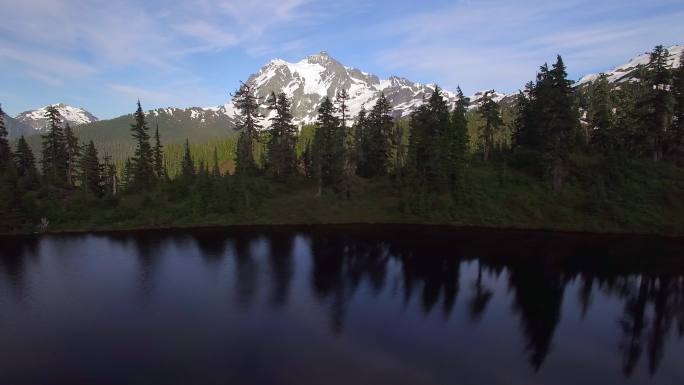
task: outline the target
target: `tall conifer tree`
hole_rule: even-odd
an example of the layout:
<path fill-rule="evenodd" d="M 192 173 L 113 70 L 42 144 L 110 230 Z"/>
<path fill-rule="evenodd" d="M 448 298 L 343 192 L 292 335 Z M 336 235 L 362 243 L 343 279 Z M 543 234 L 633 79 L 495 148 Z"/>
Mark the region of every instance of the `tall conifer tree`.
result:
<path fill-rule="evenodd" d="M 318 117 L 312 146 L 314 169 L 319 182 L 319 194 L 322 187 L 337 187 L 341 181 L 344 167 L 344 133 L 339 120 L 334 114 L 335 110 L 334 106 L 330 98 L 325 97 L 318 110 Z"/>
<path fill-rule="evenodd" d="M 451 126 L 445 139 L 444 142 L 447 147 L 448 155 L 448 168 L 451 193 L 462 191 L 464 180 L 464 173 L 467 160 L 468 145 L 469 139 L 466 114 L 470 102 L 469 98 L 465 97 L 460 87 L 457 87 L 457 98 L 454 109 L 451 116 Z"/>
<path fill-rule="evenodd" d="M 153 164 L 154 172 L 157 178 L 160 179 L 164 178 L 166 174 L 166 168 L 164 164 L 164 156 L 163 147 L 161 143 L 159 131 L 159 126 L 157 122 L 155 129 L 155 134 L 154 136 L 155 140 L 155 144 L 153 150 Z"/>
<path fill-rule="evenodd" d="M 659 44 L 651 53 L 649 62 L 640 74 L 644 89 L 638 104 L 640 119 L 640 124 L 643 130 L 651 157 L 655 162 L 663 159 L 666 130 L 670 127 L 674 104 L 674 100 L 670 91 L 671 83 L 671 74 L 667 64 L 669 55 L 668 50 Z"/>
<path fill-rule="evenodd" d="M 4 113 L 0 104 L 0 173 L 8 172 L 9 170 L 14 168 L 13 160 L 13 156 L 10 145 L 8 139 L 8 132 L 5 126 L 4 117 Z"/>
<path fill-rule="evenodd" d="M 503 126 L 503 120 L 501 116 L 499 104 L 492 98 L 492 93 L 488 91 L 484 93 L 479 110 L 481 116 L 484 121 L 484 125 L 480 133 L 484 161 L 488 161 L 492 152 L 495 148 L 496 142 L 495 144 L 496 138 Z"/>
<path fill-rule="evenodd" d="M 184 154 L 182 162 L 181 171 L 181 175 L 184 179 L 189 180 L 193 180 L 196 174 L 195 167 L 190 149 L 189 142 L 186 138 L 184 149 Z"/>
<path fill-rule="evenodd" d="M 74 188 L 78 174 L 78 170 L 82 153 L 82 148 L 73 130 L 67 121 L 64 129 L 65 145 L 67 169 L 67 185 Z"/>
<path fill-rule="evenodd" d="M 152 188 L 155 180 L 153 151 L 150 142 L 150 137 L 148 133 L 149 128 L 147 124 L 143 110 L 139 100 L 137 104 L 137 109 L 134 115 L 135 123 L 131 125 L 132 135 L 136 142 L 136 146 L 134 156 L 130 159 L 132 170 L 132 186 L 128 186 L 129 190 L 131 188 L 142 191 L 146 191 Z"/>
<path fill-rule="evenodd" d="M 440 88 L 436 87 L 427 102 L 422 105 L 411 114 L 410 127 L 410 137 L 408 155 L 408 173 L 413 176 L 410 182 L 418 187 L 434 192 L 443 191 L 448 184 L 448 153 L 441 140 L 446 137 L 451 125 L 449 108 Z"/>
<path fill-rule="evenodd" d="M 116 168 L 109 155 L 105 154 L 103 158 L 102 170 L 103 186 L 103 190 L 104 194 L 113 196 L 117 195 L 118 191 L 119 177 Z"/>
<path fill-rule="evenodd" d="M 290 109 L 290 102 L 285 93 L 276 94 L 272 93 L 268 100 L 268 108 L 276 113 L 271 119 L 270 136 L 267 144 L 268 166 L 271 176 L 278 180 L 286 180 L 295 171 L 296 157 L 296 127 L 292 122 L 293 118 Z"/>
<path fill-rule="evenodd" d="M 253 91 L 248 84 L 242 83 L 240 87 L 234 95 L 233 102 L 239 113 L 239 118 L 235 128 L 240 131 L 237 145 L 236 156 L 236 166 L 235 171 L 237 175 L 247 176 L 256 174 L 257 168 L 254 153 L 254 146 L 258 138 L 258 132 L 260 127 L 258 123 L 259 116 L 257 98 L 253 95 Z"/>
<path fill-rule="evenodd" d="M 17 169 L 17 174 L 21 181 L 23 186 L 30 188 L 36 187 L 39 181 L 38 178 L 38 172 L 36 167 L 34 154 L 23 136 L 21 136 L 18 141 L 15 153 L 15 161 Z"/>
<path fill-rule="evenodd" d="M 668 136 L 667 151 L 668 159 L 680 164 L 684 164 L 684 53 L 679 57 L 679 66 L 673 72 L 673 79 L 672 90 L 674 101 L 674 115 L 672 121 L 672 126 Z"/>
<path fill-rule="evenodd" d="M 214 146 L 213 158 L 212 177 L 217 178 L 221 177 L 221 173 L 219 164 L 217 148 L 215 147 Z"/>
<path fill-rule="evenodd" d="M 589 127 L 589 134 L 590 142 L 594 148 L 605 154 L 614 150 L 616 146 L 615 139 L 612 131 L 613 117 L 612 108 L 610 102 L 610 87 L 606 74 L 600 74 L 598 79 L 591 85 L 589 96 L 589 107 L 587 116 Z"/>
<path fill-rule="evenodd" d="M 575 103 L 574 91 L 572 87 L 572 81 L 568 80 L 565 66 L 560 55 L 549 73 L 550 89 L 547 98 L 543 102 L 548 113 L 544 122 L 544 139 L 545 143 L 544 152 L 547 168 L 547 172 L 550 179 L 552 190 L 556 191 L 560 190 L 563 184 L 564 176 L 569 155 L 573 151 L 576 141 L 579 122 L 579 116 Z"/>
<path fill-rule="evenodd" d="M 383 92 L 381 94 L 368 116 L 364 132 L 366 136 L 364 143 L 364 161 L 361 165 L 361 175 L 368 177 L 384 176 L 387 172 L 389 164 L 392 128 L 394 123 L 391 114 L 391 107 Z"/>
<path fill-rule="evenodd" d="M 47 106 L 45 115 L 48 124 L 46 133 L 42 135 L 42 155 L 41 160 L 43 175 L 49 183 L 60 186 L 66 185 L 68 164 L 65 135 L 60 123 L 62 123 L 61 116 L 56 107 L 52 106 Z"/>
<path fill-rule="evenodd" d="M 97 150 L 92 140 L 86 145 L 86 146 L 80 161 L 81 175 L 81 186 L 84 192 L 98 196 L 102 195 L 103 190 L 102 171 L 102 167 L 100 163 Z"/>

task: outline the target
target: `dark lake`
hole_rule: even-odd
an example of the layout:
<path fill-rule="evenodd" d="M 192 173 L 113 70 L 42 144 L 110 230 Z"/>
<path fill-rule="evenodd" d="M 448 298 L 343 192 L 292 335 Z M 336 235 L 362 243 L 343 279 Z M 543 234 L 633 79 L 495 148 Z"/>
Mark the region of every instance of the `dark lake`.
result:
<path fill-rule="evenodd" d="M 220 229 L 0 238 L 0 384 L 524 384 L 684 384 L 684 243 L 681 239 L 586 235 L 408 226 L 367 226 L 346 226 Z"/>

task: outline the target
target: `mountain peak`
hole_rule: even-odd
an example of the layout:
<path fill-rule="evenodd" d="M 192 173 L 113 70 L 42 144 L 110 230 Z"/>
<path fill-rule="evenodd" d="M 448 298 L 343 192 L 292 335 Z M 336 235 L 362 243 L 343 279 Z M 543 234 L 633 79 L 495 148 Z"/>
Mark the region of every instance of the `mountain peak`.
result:
<path fill-rule="evenodd" d="M 328 52 L 323 50 L 316 54 L 309 55 L 304 59 L 307 63 L 312 64 L 318 64 L 322 65 L 326 67 L 332 64 L 342 66 L 338 61 L 328 54 Z"/>
<path fill-rule="evenodd" d="M 620 65 L 608 71 L 603 72 L 608 78 L 608 82 L 620 82 L 632 80 L 634 77 L 634 72 L 639 66 L 648 64 L 650 59 L 650 52 L 645 52 L 628 61 L 627 63 Z M 684 45 L 674 45 L 666 48 L 669 54 L 667 64 L 672 68 L 678 67 L 679 63 L 679 59 L 684 53 Z M 577 86 L 592 82 L 600 77 L 600 73 L 586 74 L 578 81 Z"/>
<path fill-rule="evenodd" d="M 68 123 L 73 126 L 94 122 L 99 120 L 94 115 L 82 108 L 70 106 L 62 102 L 54 104 L 50 104 L 37 109 L 23 112 L 16 116 L 17 121 L 32 127 L 36 130 L 41 130 L 46 127 L 47 123 L 45 116 L 48 107 L 55 107 L 58 111 L 65 123 Z"/>

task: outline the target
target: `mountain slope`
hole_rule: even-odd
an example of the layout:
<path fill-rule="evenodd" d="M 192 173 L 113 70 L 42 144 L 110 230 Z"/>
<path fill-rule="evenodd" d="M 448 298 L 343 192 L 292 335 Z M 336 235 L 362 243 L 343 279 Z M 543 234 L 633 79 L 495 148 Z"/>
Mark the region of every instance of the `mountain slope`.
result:
<path fill-rule="evenodd" d="M 292 101 L 294 119 L 297 124 L 307 124 L 315 121 L 318 107 L 325 96 L 334 98 L 337 92 L 343 89 L 350 95 L 349 114 L 351 120 L 364 107 L 368 109 L 372 108 L 380 94 L 384 93 L 393 108 L 395 117 L 406 117 L 434 91 L 434 85 L 417 83 L 401 77 L 393 76 L 383 79 L 355 68 L 345 66 L 325 52 L 310 56 L 294 64 L 280 59 L 272 60 L 248 78 L 247 83 L 252 86 L 261 103 L 273 92 L 285 92 Z M 148 121 L 152 128 L 158 123 L 163 143 L 167 144 L 182 143 L 187 139 L 192 143 L 201 144 L 234 135 L 237 110 L 229 100 L 225 105 L 207 108 L 167 108 L 148 111 Z M 132 153 L 133 143 L 130 134 L 131 115 L 122 116 L 114 119 L 99 121 L 84 110 L 57 104 L 72 125 L 82 124 L 74 129 L 82 141 L 93 140 L 101 150 L 121 160 Z M 617 82 L 629 80 L 637 66 L 648 62 L 648 54 L 643 54 L 608 72 L 611 81 Z M 43 109 L 20 114 L 21 119 L 14 121 L 15 128 L 13 133 L 21 132 L 44 125 L 41 119 Z M 478 107 L 485 92 L 490 92 L 496 100 L 506 107 L 512 106 L 515 100 L 515 93 L 507 95 L 491 90 L 474 93 L 471 97 L 471 111 Z M 676 66 L 684 50 L 684 45 L 670 47 L 670 64 Z M 590 83 L 599 76 L 593 73 L 583 77 L 578 86 Z M 453 107 L 456 97 L 453 92 L 444 91 L 445 97 Z M 40 138 L 36 136 L 29 141 L 37 150 Z M 268 115 L 269 111 L 264 108 L 261 114 Z M 262 125 L 267 126 L 268 122 L 264 121 Z"/>
<path fill-rule="evenodd" d="M 72 126 L 77 126 L 98 121 L 98 119 L 89 112 L 82 108 L 69 106 L 62 103 L 50 105 L 56 107 L 65 122 L 67 122 Z M 49 106 L 45 106 L 38 109 L 22 112 L 14 118 L 19 122 L 33 128 L 34 130 L 39 131 L 43 130 L 47 125 L 47 119 L 44 117 Z"/>
<path fill-rule="evenodd" d="M 376 76 L 351 67 L 346 67 L 325 52 L 314 55 L 310 55 L 295 64 L 279 59 L 272 60 L 246 81 L 255 91 L 256 96 L 261 100 L 265 100 L 271 92 L 285 92 L 292 102 L 294 120 L 297 124 L 314 122 L 317 115 L 317 109 L 324 97 L 334 98 L 339 91 L 346 90 L 351 98 L 348 102 L 350 117 L 354 117 L 364 107 L 370 110 L 382 93 L 384 93 L 393 109 L 394 117 L 406 117 L 434 91 L 435 85 L 417 83 L 401 77 L 392 76 L 387 79 L 380 79 Z M 219 108 L 231 117 L 235 111 L 231 101 Z M 451 102 L 455 101 L 456 95 L 449 91 L 444 91 L 445 97 Z"/>
<path fill-rule="evenodd" d="M 28 136 L 36 133 L 34 128 L 13 118 L 3 112 L 2 117 L 4 121 L 5 126 L 8 132 L 8 137 L 10 140 L 19 138 L 21 136 Z"/>
<path fill-rule="evenodd" d="M 608 77 L 610 83 L 628 81 L 634 79 L 635 73 L 639 66 L 648 64 L 650 57 L 650 52 L 646 52 L 633 58 L 628 62 L 618 66 L 611 70 L 604 72 Z M 675 45 L 667 48 L 669 54 L 668 65 L 673 68 L 677 68 L 679 64 L 679 59 L 684 53 L 684 45 Z M 580 86 L 584 84 L 592 82 L 598 78 L 601 74 L 587 74 L 578 81 L 577 85 Z"/>

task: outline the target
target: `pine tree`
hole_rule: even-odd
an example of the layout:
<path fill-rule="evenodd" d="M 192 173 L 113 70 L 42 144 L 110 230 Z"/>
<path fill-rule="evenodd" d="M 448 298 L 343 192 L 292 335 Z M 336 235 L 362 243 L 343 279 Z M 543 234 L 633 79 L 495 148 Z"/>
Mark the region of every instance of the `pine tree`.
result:
<path fill-rule="evenodd" d="M 17 175 L 10 146 L 7 139 L 8 133 L 5 127 L 4 118 L 4 114 L 0 107 L 0 232 L 11 231 L 21 226 L 22 218 L 22 214 L 19 208 L 21 204 L 21 196 L 18 185 Z"/>
<path fill-rule="evenodd" d="M 64 132 L 61 126 L 61 115 L 55 106 L 47 106 L 45 116 L 48 122 L 47 131 L 42 137 L 42 153 L 41 162 L 43 175 L 49 183 L 59 186 L 65 185 L 67 181 L 68 158 L 66 148 L 66 142 Z"/>
<path fill-rule="evenodd" d="M 654 161 L 662 160 L 666 132 L 670 125 L 673 111 L 674 103 L 670 90 L 671 84 L 671 75 L 667 64 L 669 52 L 660 45 L 655 47 L 650 56 L 649 62 L 639 75 L 644 87 L 644 91 L 638 103 L 641 127 L 649 147 L 648 149 Z"/>
<path fill-rule="evenodd" d="M 541 66 L 534 84 L 528 83 L 525 91 L 518 96 L 517 109 L 517 114 L 514 125 L 513 143 L 516 149 L 524 149 L 540 155 L 539 161 L 543 167 L 553 191 L 558 191 L 562 187 L 567 164 L 570 153 L 574 150 L 578 135 L 579 119 L 572 82 L 567 79 L 566 67 L 559 55 L 556 62 L 549 71 L 547 63 Z"/>
<path fill-rule="evenodd" d="M 92 140 L 87 145 L 80 161 L 81 175 L 81 185 L 84 192 L 98 196 L 102 195 L 103 190 L 102 171 L 102 167 L 100 163 L 97 150 Z"/>
<path fill-rule="evenodd" d="M 572 151 L 576 142 L 579 117 L 574 101 L 574 91 L 572 87 L 572 81 L 568 80 L 565 66 L 560 55 L 549 73 L 551 84 L 547 100 L 542 100 L 548 113 L 545 117 L 543 131 L 545 145 L 544 152 L 547 168 L 547 172 L 551 182 L 552 191 L 559 191 L 563 184 L 564 176 L 569 155 Z"/>
<path fill-rule="evenodd" d="M 464 173 L 467 160 L 468 144 L 469 140 L 466 114 L 470 102 L 469 98 L 465 97 L 460 87 L 457 87 L 457 98 L 454 109 L 451 116 L 451 124 L 447 136 L 444 141 L 448 155 L 448 168 L 450 184 L 450 189 L 453 194 L 462 191 L 464 180 Z"/>
<path fill-rule="evenodd" d="M 343 137 L 343 144 L 344 158 L 342 184 L 341 186 L 344 193 L 347 197 L 351 197 L 352 179 L 357 169 L 357 161 L 355 143 L 356 145 L 356 140 L 354 136 L 354 129 L 353 125 L 348 127 L 346 122 L 349 118 L 348 113 L 349 109 L 348 104 L 350 97 L 347 91 L 344 88 L 336 93 L 335 103 L 337 111 L 340 115 Z"/>
<path fill-rule="evenodd" d="M 153 164 L 154 172 L 157 178 L 161 180 L 165 177 L 166 173 L 166 168 L 164 162 L 164 158 L 163 147 L 161 143 L 159 131 L 159 126 L 157 122 L 155 129 L 155 144 L 153 150 Z"/>
<path fill-rule="evenodd" d="M 219 165 L 218 154 L 217 149 L 218 148 L 214 147 L 213 160 L 212 175 L 215 179 L 221 177 L 221 173 Z"/>
<path fill-rule="evenodd" d="M 313 178 L 315 173 L 313 167 L 313 154 L 311 140 L 307 140 L 304 150 L 302 154 L 302 165 L 304 173 L 307 178 Z"/>
<path fill-rule="evenodd" d="M 126 190 L 131 189 L 134 181 L 134 167 L 133 163 L 130 158 L 126 158 L 124 163 L 121 181 L 121 187 Z"/>
<path fill-rule="evenodd" d="M 610 104 L 610 87 L 606 74 L 600 74 L 599 78 L 591 85 L 589 100 L 589 107 L 587 117 L 590 130 L 590 142 L 594 148 L 605 154 L 614 151 L 617 146 L 612 128 L 613 120 L 612 106 Z"/>
<path fill-rule="evenodd" d="M 134 115 L 135 123 L 131 125 L 132 135 L 136 142 L 136 147 L 134 152 L 134 156 L 130 159 L 132 169 L 130 170 L 132 173 L 131 185 L 127 185 L 127 188 L 139 191 L 147 191 L 151 189 L 155 181 L 154 164 L 154 160 L 152 148 L 150 144 L 150 137 L 148 133 L 149 128 L 145 119 L 145 115 L 142 109 L 140 101 L 137 104 L 137 109 Z"/>
<path fill-rule="evenodd" d="M 338 187 L 343 174 L 344 164 L 344 132 L 340 125 L 340 121 L 334 114 L 335 110 L 332 102 L 329 97 L 325 97 L 322 102 L 318 110 L 318 117 L 312 146 L 314 169 L 319 182 L 319 195 L 323 187 Z"/>
<path fill-rule="evenodd" d="M 273 92 L 267 102 L 270 110 L 275 111 L 275 115 L 271 118 L 270 137 L 267 145 L 268 163 L 269 172 L 274 179 L 282 181 L 286 180 L 295 172 L 296 158 L 296 127 L 292 122 L 293 118 L 290 109 L 290 103 L 284 92 L 277 95 Z"/>
<path fill-rule="evenodd" d="M 68 122 L 66 122 L 64 130 L 66 158 L 67 170 L 67 185 L 70 187 L 74 187 L 76 182 L 82 149 L 79 143 L 78 139 L 75 135 Z"/>
<path fill-rule="evenodd" d="M 443 96 L 440 88 L 436 87 L 427 102 L 419 107 L 411 114 L 410 125 L 410 137 L 408 153 L 408 173 L 411 177 L 410 182 L 417 188 L 434 193 L 444 190 L 448 183 L 448 152 L 442 142 L 451 125 L 448 105 Z"/>
<path fill-rule="evenodd" d="M 674 103 L 674 113 L 672 121 L 672 125 L 668 136 L 667 151 L 668 159 L 675 162 L 680 165 L 684 164 L 684 53 L 679 57 L 679 66 L 673 71 L 672 92 Z"/>
<path fill-rule="evenodd" d="M 349 110 L 348 103 L 350 97 L 347 91 L 344 88 L 339 91 L 336 94 L 335 102 L 336 106 L 337 112 L 341 114 L 341 123 L 342 127 L 347 128 L 347 119 L 349 118 L 347 114 Z"/>
<path fill-rule="evenodd" d="M 548 67 L 545 65 L 540 67 L 540 71 L 537 76 L 537 83 L 529 82 L 526 85 L 524 91 L 520 92 L 516 99 L 516 114 L 514 122 L 513 145 L 514 149 L 540 150 L 542 146 L 543 135 L 541 134 L 540 115 L 538 96 L 543 85 L 547 83 L 548 73 Z"/>
<path fill-rule="evenodd" d="M 484 161 L 488 161 L 496 145 L 495 140 L 500 131 L 503 126 L 503 120 L 501 116 L 499 104 L 493 100 L 491 90 L 484 93 L 479 110 L 481 116 L 484 121 L 484 125 L 480 134 Z"/>
<path fill-rule="evenodd" d="M 112 163 L 111 158 L 108 154 L 105 154 L 103 158 L 102 170 L 103 186 L 103 191 L 105 195 L 109 195 L 113 196 L 118 194 L 118 176 L 116 166 Z"/>
<path fill-rule="evenodd" d="M 368 119 L 367 112 L 364 105 L 357 116 L 353 126 L 354 138 L 354 151 L 350 156 L 354 157 L 354 161 L 356 165 L 356 173 L 360 175 L 364 175 L 367 162 L 368 164 L 368 159 L 366 151 L 369 145 L 370 137 L 370 131 L 368 125 Z"/>
<path fill-rule="evenodd" d="M 38 172 L 36 167 L 34 154 L 23 136 L 21 136 L 18 141 L 15 153 L 15 161 L 17 170 L 17 174 L 20 179 L 23 187 L 30 189 L 37 187 L 39 181 L 38 178 Z"/>
<path fill-rule="evenodd" d="M 184 150 L 184 154 L 181 167 L 181 175 L 185 180 L 189 181 L 193 180 L 196 174 L 194 163 L 190 149 L 189 142 L 186 138 Z"/>
<path fill-rule="evenodd" d="M 13 155 L 11 149 L 8 139 L 8 132 L 5 126 L 4 117 L 4 113 L 0 104 L 0 173 L 5 173 L 14 168 L 13 159 Z"/>
<path fill-rule="evenodd" d="M 644 153 L 644 143 L 646 140 L 640 125 L 640 120 L 638 108 L 638 100 L 643 88 L 641 85 L 633 83 L 624 83 L 610 93 L 611 104 L 615 109 L 610 133 L 613 140 L 614 149 L 622 156 L 630 155 L 638 155 Z"/>
<path fill-rule="evenodd" d="M 391 137 L 393 125 L 393 119 L 391 115 L 391 106 L 382 92 L 375 105 L 369 114 L 364 131 L 365 136 L 363 152 L 365 156 L 360 168 L 362 176 L 371 177 L 386 175 L 388 170 L 390 154 Z"/>
<path fill-rule="evenodd" d="M 236 156 L 236 164 L 235 171 L 236 175 L 250 176 L 256 174 L 257 170 L 254 154 L 254 145 L 258 138 L 258 131 L 260 127 L 257 121 L 259 117 L 257 97 L 253 95 L 253 91 L 248 84 L 242 83 L 240 87 L 234 95 L 233 102 L 239 113 L 238 121 L 235 129 L 240 131 L 237 145 Z"/>

